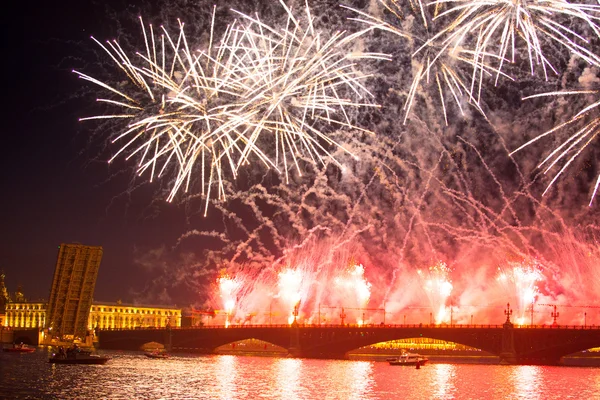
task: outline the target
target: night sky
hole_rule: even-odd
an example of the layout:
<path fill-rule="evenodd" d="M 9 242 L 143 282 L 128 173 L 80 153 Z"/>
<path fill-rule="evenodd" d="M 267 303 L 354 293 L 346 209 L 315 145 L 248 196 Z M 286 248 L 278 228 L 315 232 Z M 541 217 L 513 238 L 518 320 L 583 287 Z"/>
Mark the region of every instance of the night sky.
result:
<path fill-rule="evenodd" d="M 99 301 L 174 303 L 183 306 L 211 297 L 205 293 L 218 265 L 241 253 L 255 263 L 249 277 L 299 243 L 318 224 L 332 228 L 324 237 L 357 245 L 354 251 L 368 261 L 374 287 L 379 281 L 381 302 L 391 286 L 402 294 L 400 272 L 408 274 L 445 256 L 455 271 L 456 286 L 469 289 L 475 269 L 481 267 L 482 280 L 492 281 L 498 264 L 511 259 L 529 257 L 548 260 L 549 282 L 559 282 L 562 270 L 597 284 L 598 270 L 593 261 L 565 261 L 567 252 L 553 235 L 573 231 L 573 246 L 578 247 L 580 233 L 598 237 L 598 199 L 588 208 L 590 189 L 598 174 L 598 146 L 590 146 L 574 164 L 568 178 L 560 179 L 546 197 L 540 196 L 553 175 L 542 176 L 536 163 L 560 141 L 536 144 L 510 158 L 507 153 L 582 109 L 589 99 L 520 101 L 526 95 L 557 90 L 588 88 L 581 77 L 598 86 L 598 71 L 571 59 L 565 50 L 552 53 L 562 74 L 543 81 L 539 69 L 532 78 L 526 62 L 510 66 L 518 79 L 486 86 L 481 104 L 487 113 L 487 120 L 465 102 L 466 116 L 460 115 L 455 104 L 448 103 L 450 126 L 444 125 L 436 96 L 419 96 L 413 108 L 414 117 L 406 127 L 400 123 L 413 68 L 409 50 L 398 45 L 399 38 L 376 32 L 364 40 L 366 49 L 390 53 L 395 61 L 369 64 L 375 101 L 384 107 L 375 111 L 357 111 L 359 124 L 381 135 L 382 140 L 352 134 L 348 140 L 362 158 L 359 163 L 333 166 L 278 187 L 281 178 L 250 170 L 247 187 L 274 195 L 272 203 L 240 197 L 223 206 L 235 216 L 229 219 L 213 211 L 204 219 L 196 203 L 166 203 L 163 183 L 132 178 L 132 164 L 120 158 L 111 166 L 106 162 L 118 148 L 111 147 L 94 122 L 78 122 L 78 118 L 94 115 L 97 87 L 78 79 L 73 69 L 96 76 L 107 71 L 106 58 L 91 39 L 131 38 L 141 32 L 136 17 L 159 14 L 205 21 L 211 10 L 182 0 L 170 0 L 180 8 L 172 9 L 133 2 L 18 2 L 15 9 L 3 15 L 3 77 L 9 88 L 5 96 L 2 129 L 4 141 L 0 182 L 2 188 L 0 269 L 4 271 L 9 292 L 14 294 L 19 284 L 28 300 L 47 299 L 60 243 L 77 243 L 104 247 L 94 298 Z M 313 1 L 321 26 L 346 27 L 348 14 L 332 18 L 331 7 L 340 10 L 336 1 Z M 259 7 L 266 19 L 284 14 L 270 3 L 235 1 L 244 12 Z M 545 295 L 558 299 L 566 288 L 580 294 L 581 290 L 570 277 L 556 287 L 548 282 Z M 223 250 L 204 253 L 196 250 L 219 241 L 204 232 L 214 229 L 228 238 Z M 383 155 L 390 166 L 391 178 L 378 180 L 378 164 Z M 575 255 L 583 259 L 598 249 L 596 242 Z M 206 23 L 190 24 L 190 29 L 206 34 Z M 227 21 L 227 6 L 221 4 L 217 18 Z M 356 0 L 352 4 L 366 8 L 368 1 Z M 239 245 L 258 236 L 248 248 Z M 305 198 L 300 190 L 313 191 Z M 320 174 L 322 181 L 310 180 Z"/>
<path fill-rule="evenodd" d="M 90 132 L 78 120 L 86 103 L 93 102 L 91 98 L 79 99 L 75 93 L 82 88 L 81 82 L 71 70 L 86 63 L 76 57 L 87 47 L 91 47 L 90 35 L 103 36 L 110 23 L 102 14 L 104 7 L 82 2 L 18 2 L 13 6 L 19 8 L 3 15 L 3 42 L 5 95 L 2 130 L 2 136 L 5 140 L 0 179 L 2 190 L 0 268 L 4 271 L 9 292 L 14 293 L 20 284 L 25 295 L 30 300 L 48 297 L 59 243 L 78 243 L 104 247 L 104 252 L 95 292 L 95 299 L 106 301 L 132 301 L 131 289 L 138 289 L 144 285 L 144 278 L 138 278 L 140 271 L 133 261 L 134 250 L 162 243 L 164 237 L 184 229 L 184 217 L 175 206 L 165 205 L 158 218 L 147 208 L 148 201 L 137 202 L 125 193 L 130 176 L 109 178 L 115 171 L 108 168 L 105 160 L 97 160 L 98 149 L 88 145 Z"/>

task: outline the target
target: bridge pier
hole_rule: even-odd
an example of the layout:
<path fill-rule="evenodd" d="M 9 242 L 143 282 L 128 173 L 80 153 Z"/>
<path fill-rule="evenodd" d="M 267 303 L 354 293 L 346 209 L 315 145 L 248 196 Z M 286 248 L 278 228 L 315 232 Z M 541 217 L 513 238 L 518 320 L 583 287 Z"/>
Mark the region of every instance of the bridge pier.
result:
<path fill-rule="evenodd" d="M 288 356 L 293 357 L 301 357 L 300 332 L 298 324 L 295 320 L 290 327 L 290 345 L 288 349 Z"/>
<path fill-rule="evenodd" d="M 170 326 L 167 326 L 166 330 L 165 331 L 164 343 L 165 349 L 169 352 L 173 351 L 172 350 L 172 330 Z"/>
<path fill-rule="evenodd" d="M 509 304 L 507 304 L 507 310 L 504 312 L 507 316 L 506 322 L 503 324 L 502 341 L 501 352 L 499 355 L 501 364 L 515 364 L 518 362 L 514 344 L 514 325 L 510 322 L 510 318 L 512 311 Z"/>

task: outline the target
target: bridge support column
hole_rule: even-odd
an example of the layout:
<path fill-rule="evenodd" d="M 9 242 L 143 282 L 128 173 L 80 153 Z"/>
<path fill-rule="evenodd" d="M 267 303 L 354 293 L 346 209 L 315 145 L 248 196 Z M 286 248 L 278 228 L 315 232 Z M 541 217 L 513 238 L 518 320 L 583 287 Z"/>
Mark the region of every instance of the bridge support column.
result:
<path fill-rule="evenodd" d="M 294 321 L 291 326 L 290 331 L 290 345 L 288 349 L 288 356 L 293 357 L 300 357 L 301 353 L 301 350 L 299 334 L 299 327 L 296 321 Z"/>
<path fill-rule="evenodd" d="M 502 335 L 502 351 L 499 356 L 500 356 L 500 364 L 517 364 L 517 359 L 516 352 L 514 346 L 514 326 L 511 322 L 507 322 L 502 326 L 504 327 Z"/>
<path fill-rule="evenodd" d="M 172 327 L 168 326 L 167 327 L 164 334 L 165 335 L 164 340 L 165 345 L 165 349 L 170 352 L 171 350 L 172 352 L 172 333 L 171 328 Z"/>

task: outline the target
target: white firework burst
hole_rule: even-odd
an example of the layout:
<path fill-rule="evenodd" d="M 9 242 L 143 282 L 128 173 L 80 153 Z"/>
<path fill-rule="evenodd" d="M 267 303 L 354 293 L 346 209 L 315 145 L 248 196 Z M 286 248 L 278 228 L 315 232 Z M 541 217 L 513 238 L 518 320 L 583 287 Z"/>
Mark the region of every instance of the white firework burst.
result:
<path fill-rule="evenodd" d="M 438 41 L 432 37 L 435 33 L 435 24 L 432 20 L 438 12 L 437 7 L 432 14 L 422 2 L 410 2 L 410 6 L 417 22 L 411 23 L 409 28 L 403 26 L 402 22 L 407 19 L 402 10 L 402 4 L 396 0 L 379 0 L 380 5 L 392 16 L 393 23 L 387 22 L 379 18 L 349 7 L 344 7 L 360 15 L 360 18 L 350 18 L 368 26 L 367 30 L 377 29 L 389 32 L 407 41 L 404 45 L 417 50 L 412 53 L 413 77 L 403 108 L 404 114 L 404 124 L 406 124 L 419 92 L 423 92 L 427 98 L 433 90 L 435 97 L 439 99 L 445 122 L 448 126 L 448 102 L 453 101 L 459 109 L 461 115 L 465 115 L 462 103 L 466 102 L 472 104 L 481 114 L 485 114 L 479 104 L 479 95 L 476 99 L 472 94 L 475 82 L 479 81 L 478 92 L 482 93 L 481 81 L 484 75 L 490 75 L 494 72 L 499 72 L 482 63 L 478 64 L 473 61 L 472 51 Z M 479 73 L 471 79 L 464 74 L 465 70 L 472 70 Z"/>
<path fill-rule="evenodd" d="M 545 167 L 544 173 L 548 173 L 556 166 L 562 162 L 562 165 L 549 184 L 543 194 L 546 194 L 551 187 L 562 174 L 566 171 L 569 166 L 600 134 L 600 99 L 598 99 L 600 91 L 596 90 L 582 90 L 580 91 L 567 91 L 551 92 L 525 97 L 524 100 L 538 97 L 555 96 L 566 96 L 591 94 L 596 96 L 596 100 L 581 110 L 569 120 L 535 137 L 512 152 L 511 155 L 540 140 L 549 135 L 554 134 L 564 129 L 568 129 L 576 127 L 575 132 L 569 136 L 544 159 L 538 166 L 538 168 Z M 594 187 L 590 200 L 589 206 L 591 206 L 594 198 L 600 185 L 600 174 L 599 174 Z"/>
<path fill-rule="evenodd" d="M 432 5 L 446 8 L 434 18 L 446 21 L 444 27 L 430 40 L 446 45 L 468 47 L 473 51 L 473 63 L 477 66 L 476 70 L 485 66 L 490 57 L 498 63 L 496 78 L 496 83 L 506 62 L 515 63 L 519 41 L 523 42 L 528 58 L 532 75 L 536 66 L 541 66 L 547 79 L 548 69 L 558 73 L 545 54 L 544 47 L 545 38 L 560 44 L 589 63 L 597 62 L 599 58 L 585 46 L 590 42 L 587 38 L 570 27 L 569 22 L 574 19 L 583 22 L 596 36 L 600 36 L 600 29 L 596 23 L 599 6 L 593 5 L 572 3 L 562 0 L 435 0 Z"/>
<path fill-rule="evenodd" d="M 323 157 L 331 157 L 330 146 L 343 147 L 328 136 L 328 131 L 342 127 L 351 132 L 357 129 L 346 111 L 348 107 L 374 106 L 363 83 L 368 77 L 357 69 L 356 60 L 363 58 L 389 58 L 382 54 L 351 52 L 349 46 L 355 35 L 338 32 L 329 36 L 320 33 L 315 29 L 308 5 L 303 19 L 299 18 L 281 1 L 288 19 L 281 29 L 234 10 L 241 18 L 229 25 L 218 43 L 214 41 L 215 6 L 210 31 L 210 40 L 206 49 L 197 51 L 184 33 L 184 24 L 180 22 L 178 34 L 171 36 L 163 26 L 158 36 L 150 24 L 148 33 L 141 19 L 146 52 L 126 53 L 116 41 L 99 44 L 127 77 L 129 84 L 125 89 L 119 84 L 108 84 L 76 70 L 78 76 L 107 90 L 111 97 L 97 100 L 119 108 L 121 113 L 109 113 L 80 119 L 99 119 L 126 120 L 130 123 L 112 140 L 122 145 L 111 161 L 122 153 L 139 158 L 138 174 L 149 171 L 150 180 L 167 175 L 173 179 L 168 200 L 172 201 L 180 190 L 189 191 L 196 174 L 200 174 L 202 195 L 206 195 L 206 213 L 213 184 L 218 182 L 218 199 L 226 198 L 225 182 L 229 173 L 234 180 L 240 167 L 257 160 L 288 175 L 288 157 L 300 171 L 297 155 L 307 152 L 314 162 L 323 162 Z"/>

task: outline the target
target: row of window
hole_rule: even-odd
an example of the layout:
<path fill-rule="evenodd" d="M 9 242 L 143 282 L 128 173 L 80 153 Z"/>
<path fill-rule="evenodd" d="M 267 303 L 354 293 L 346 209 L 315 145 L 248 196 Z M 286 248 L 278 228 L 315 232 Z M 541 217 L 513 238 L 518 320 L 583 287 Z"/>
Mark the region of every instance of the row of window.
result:
<path fill-rule="evenodd" d="M 6 310 L 45 310 L 45 306 L 42 304 L 10 304 L 10 303 L 6 305 Z"/>
<path fill-rule="evenodd" d="M 134 317 L 132 316 L 128 317 L 106 316 L 90 315 L 89 328 L 92 329 L 96 327 L 102 329 L 113 329 L 153 327 L 165 327 L 170 325 L 181 326 L 178 320 L 174 318 L 173 320 L 169 317 Z"/>
<path fill-rule="evenodd" d="M 179 314 L 175 311 L 159 310 L 143 310 L 145 309 L 140 310 L 127 308 L 114 308 L 108 307 L 102 307 L 92 306 L 91 311 L 94 312 L 116 312 L 123 313 L 146 314 L 151 314 L 171 316 Z"/>
<path fill-rule="evenodd" d="M 179 314 L 176 310 L 163 310 L 141 309 L 141 310 L 129 308 L 119 308 L 105 307 L 92 306 L 91 309 L 92 312 L 117 312 L 121 313 L 142 314 L 152 314 L 170 316 L 174 316 Z M 34 311 L 36 310 L 45 311 L 46 309 L 45 304 L 29 304 L 25 303 L 17 304 L 12 304 L 8 303 L 6 307 L 6 311 L 15 310 L 30 310 Z"/>
<path fill-rule="evenodd" d="M 179 326 L 180 322 L 178 318 L 164 317 L 135 317 L 105 316 L 100 316 L 96 314 L 90 314 L 88 322 L 88 328 L 92 329 L 97 326 L 102 329 L 109 328 L 124 328 L 147 327 L 151 326 L 158 327 L 165 327 L 169 325 Z M 45 324 L 45 313 L 28 314 L 19 313 L 15 314 L 7 314 L 3 325 L 14 328 L 43 328 Z"/>
<path fill-rule="evenodd" d="M 45 323 L 45 315 L 41 314 L 37 315 L 34 318 L 31 314 L 27 319 L 22 315 L 12 316 L 14 315 L 7 314 L 4 325 L 8 327 L 17 328 L 40 328 L 44 327 Z"/>

